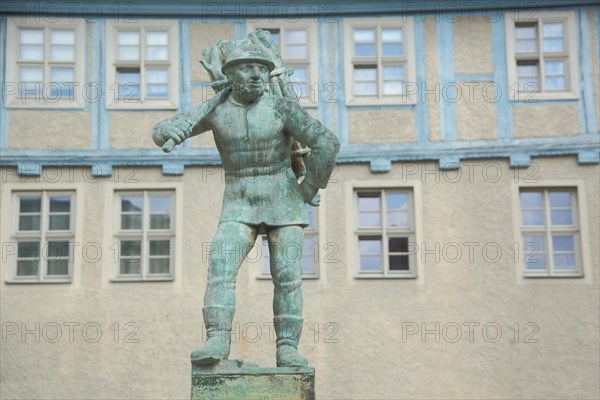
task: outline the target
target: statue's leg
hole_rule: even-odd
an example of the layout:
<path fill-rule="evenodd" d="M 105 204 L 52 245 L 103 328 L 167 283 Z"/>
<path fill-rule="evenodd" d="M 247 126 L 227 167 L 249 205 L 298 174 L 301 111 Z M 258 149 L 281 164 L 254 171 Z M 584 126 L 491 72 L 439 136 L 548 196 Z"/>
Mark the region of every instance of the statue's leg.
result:
<path fill-rule="evenodd" d="M 254 244 L 257 234 L 256 229 L 244 224 L 235 222 L 222 222 L 219 226 L 210 250 L 207 288 L 205 293 L 203 315 L 208 339 L 203 348 L 194 350 L 191 355 L 192 362 L 201 365 L 213 364 L 229 357 L 232 322 L 235 311 L 235 291 L 237 275 L 240 265 Z"/>
<path fill-rule="evenodd" d="M 303 229 L 299 226 L 272 227 L 268 232 L 268 238 L 270 254 L 271 273 L 274 285 L 274 298 L 273 302 L 274 322 L 277 338 L 277 351 L 276 355 L 278 367 L 307 366 L 307 360 L 299 355 L 297 350 L 303 322 L 302 316 L 303 300 L 301 287 L 302 275 L 301 262 L 303 242 Z"/>

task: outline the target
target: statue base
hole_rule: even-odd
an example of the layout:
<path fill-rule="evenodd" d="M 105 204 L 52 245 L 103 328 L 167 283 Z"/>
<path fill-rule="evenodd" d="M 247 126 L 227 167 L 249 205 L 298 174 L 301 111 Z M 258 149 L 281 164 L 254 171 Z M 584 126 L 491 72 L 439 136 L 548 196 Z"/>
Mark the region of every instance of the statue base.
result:
<path fill-rule="evenodd" d="M 264 368 L 254 364 L 238 360 L 224 360 L 214 365 L 206 366 L 200 366 L 192 364 L 192 383 L 191 400 L 229 400 L 233 399 L 240 400 L 268 400 L 272 399 L 283 400 L 315 400 L 315 368 L 298 367 Z"/>

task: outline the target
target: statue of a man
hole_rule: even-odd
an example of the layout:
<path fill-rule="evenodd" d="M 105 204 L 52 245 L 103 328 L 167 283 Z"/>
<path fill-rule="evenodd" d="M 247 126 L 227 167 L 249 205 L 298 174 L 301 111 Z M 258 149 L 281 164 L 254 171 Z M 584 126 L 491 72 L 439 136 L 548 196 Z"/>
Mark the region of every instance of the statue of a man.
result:
<path fill-rule="evenodd" d="M 209 259 L 208 281 L 204 301 L 203 313 L 208 339 L 203 348 L 191 352 L 192 363 L 209 366 L 229 357 L 231 329 L 235 308 L 235 287 L 239 267 L 253 246 L 258 234 L 266 233 L 269 245 L 271 272 L 274 285 L 273 309 L 277 351 L 277 367 L 307 366 L 307 360 L 298 354 L 297 350 L 303 319 L 302 272 L 300 262 L 303 245 L 303 228 L 309 225 L 304 202 L 318 207 L 320 201 L 319 188 L 325 188 L 334 166 L 339 144 L 335 135 L 315 119 L 308 115 L 298 102 L 285 97 L 268 95 L 269 74 L 276 68 L 269 54 L 261 47 L 249 41 L 244 41 L 231 50 L 221 70 L 227 78 L 229 86 L 207 102 L 156 125 L 153 131 L 154 142 L 161 147 L 170 139 L 177 145 L 192 136 L 211 130 L 225 171 L 225 189 L 221 216 Z M 300 184 L 291 167 L 290 152 L 293 138 L 310 147 L 310 154 L 306 161 L 306 174 Z"/>

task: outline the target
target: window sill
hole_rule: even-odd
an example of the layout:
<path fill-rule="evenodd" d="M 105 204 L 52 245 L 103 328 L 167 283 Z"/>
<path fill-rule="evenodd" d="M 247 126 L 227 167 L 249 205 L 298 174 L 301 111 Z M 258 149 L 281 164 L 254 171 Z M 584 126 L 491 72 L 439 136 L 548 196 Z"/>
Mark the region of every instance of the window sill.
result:
<path fill-rule="evenodd" d="M 523 277 L 527 279 L 541 279 L 539 280 L 548 279 L 552 280 L 557 279 L 564 279 L 562 278 L 571 279 L 584 278 L 584 274 L 583 273 L 571 274 L 550 275 L 546 274 L 538 274 L 524 273 Z"/>
<path fill-rule="evenodd" d="M 509 91 L 510 95 L 510 101 L 517 103 L 535 103 L 545 101 L 567 101 L 571 100 L 575 101 L 579 99 L 578 95 L 572 92 L 559 92 L 555 93 L 541 92 L 516 92 L 512 91 Z"/>
<path fill-rule="evenodd" d="M 396 97 L 388 97 L 384 98 L 370 97 L 353 97 L 349 98 L 346 102 L 346 106 L 350 107 L 357 106 L 396 106 L 400 107 L 405 106 L 412 106 L 416 104 L 416 98 L 413 96 L 398 96 Z"/>
<path fill-rule="evenodd" d="M 372 274 L 360 274 L 358 275 L 354 275 L 354 279 L 367 279 L 365 280 L 374 279 L 416 279 L 417 275 L 416 274 L 404 275 L 392 275 Z"/>
<path fill-rule="evenodd" d="M 41 280 L 10 279 L 11 280 L 6 280 L 5 283 L 10 285 L 17 284 L 68 284 L 72 283 L 72 279 L 64 280 L 45 280 L 41 281 Z"/>
<path fill-rule="evenodd" d="M 149 278 L 144 279 L 138 278 L 114 278 L 109 281 L 112 283 L 131 283 L 131 282 L 135 283 L 146 282 L 173 282 L 174 278 L 172 277 L 170 278 L 153 278 L 149 279 Z"/>
<path fill-rule="evenodd" d="M 22 101 L 19 99 L 15 99 L 6 103 L 6 108 L 11 109 L 38 109 L 75 110 L 83 110 L 84 106 L 83 101 L 57 101 L 53 102 L 42 100 L 26 100 Z"/>
<path fill-rule="evenodd" d="M 150 102 L 128 101 L 126 102 L 122 101 L 117 102 L 110 102 L 105 105 L 108 110 L 120 111 L 118 110 L 129 111 L 158 110 L 172 110 L 176 111 L 178 108 L 178 104 L 174 102 L 167 101 L 157 102 Z"/>

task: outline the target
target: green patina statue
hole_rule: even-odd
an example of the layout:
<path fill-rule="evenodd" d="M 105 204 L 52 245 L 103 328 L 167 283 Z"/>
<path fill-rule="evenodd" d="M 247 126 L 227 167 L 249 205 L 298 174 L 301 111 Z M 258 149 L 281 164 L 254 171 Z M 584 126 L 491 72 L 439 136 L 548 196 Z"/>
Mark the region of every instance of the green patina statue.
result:
<path fill-rule="evenodd" d="M 304 202 L 317 207 L 320 201 L 319 188 L 325 188 L 334 166 L 339 144 L 334 134 L 305 112 L 297 100 L 289 80 L 292 70 L 285 68 L 278 51 L 268 32 L 258 30 L 242 41 L 220 41 L 203 51 L 202 63 L 211 77 L 216 95 L 206 102 L 190 110 L 158 123 L 153 130 L 153 141 L 166 152 L 190 137 L 211 130 L 225 171 L 225 188 L 222 211 L 209 260 L 208 280 L 205 294 L 203 313 L 208 339 L 204 346 L 191 353 L 192 364 L 211 365 L 228 358 L 233 317 L 235 310 L 235 288 L 238 269 L 253 246 L 258 234 L 266 233 L 270 250 L 270 262 L 274 288 L 273 305 L 278 367 L 307 367 L 307 361 L 297 350 L 303 319 L 302 273 L 300 263 L 303 245 L 303 228 L 309 225 Z"/>

